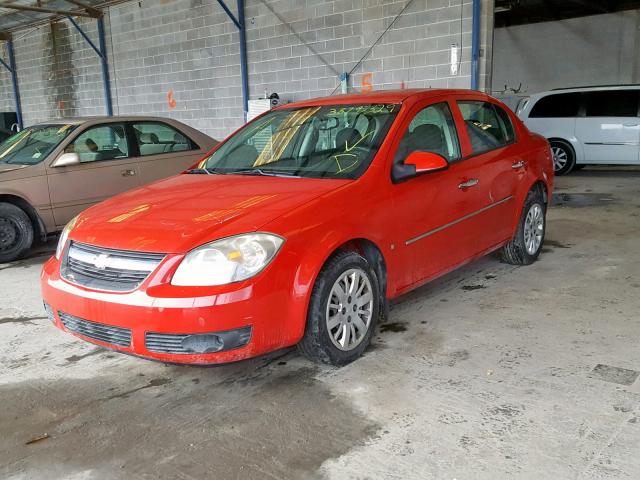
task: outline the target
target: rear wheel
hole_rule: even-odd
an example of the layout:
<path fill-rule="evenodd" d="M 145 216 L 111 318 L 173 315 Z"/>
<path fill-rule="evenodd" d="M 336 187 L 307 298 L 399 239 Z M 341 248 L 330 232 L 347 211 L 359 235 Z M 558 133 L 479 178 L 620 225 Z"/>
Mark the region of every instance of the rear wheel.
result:
<path fill-rule="evenodd" d="M 551 140 L 550 145 L 553 157 L 554 173 L 557 175 L 563 175 L 568 173 L 575 167 L 575 152 L 569 143 L 562 140 Z"/>
<path fill-rule="evenodd" d="M 503 247 L 501 255 L 504 262 L 516 265 L 528 265 L 534 262 L 538 257 L 540 253 L 544 239 L 546 227 L 546 206 L 540 189 L 536 188 L 529 192 L 523 208 L 515 236 L 508 244 Z"/>
<path fill-rule="evenodd" d="M 305 334 L 298 346 L 299 351 L 308 358 L 317 362 L 329 363 L 338 366 L 347 364 L 358 358 L 370 343 L 379 312 L 379 282 L 373 270 L 365 258 L 353 252 L 340 252 L 330 259 L 318 275 L 310 301 Z"/>
<path fill-rule="evenodd" d="M 6 263 L 18 259 L 27 252 L 33 243 L 34 233 L 32 224 L 27 214 L 21 208 L 9 203 L 0 203 L 0 263 Z"/>

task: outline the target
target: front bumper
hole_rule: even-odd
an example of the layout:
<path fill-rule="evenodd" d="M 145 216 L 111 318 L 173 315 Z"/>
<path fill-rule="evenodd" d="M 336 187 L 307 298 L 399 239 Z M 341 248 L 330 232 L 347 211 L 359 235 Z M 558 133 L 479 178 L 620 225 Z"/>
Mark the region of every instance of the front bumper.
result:
<path fill-rule="evenodd" d="M 302 336 L 306 316 L 303 299 L 292 295 L 292 277 L 281 271 L 275 274 L 271 267 L 254 279 L 226 286 L 205 288 L 174 287 L 153 274 L 136 290 L 129 292 L 107 292 L 90 289 L 70 283 L 60 276 L 60 264 L 54 257 L 44 264 L 41 276 L 41 285 L 43 300 L 53 314 L 52 321 L 59 328 L 85 340 L 118 351 L 165 362 L 192 364 L 215 364 L 232 362 L 256 356 L 297 343 Z"/>

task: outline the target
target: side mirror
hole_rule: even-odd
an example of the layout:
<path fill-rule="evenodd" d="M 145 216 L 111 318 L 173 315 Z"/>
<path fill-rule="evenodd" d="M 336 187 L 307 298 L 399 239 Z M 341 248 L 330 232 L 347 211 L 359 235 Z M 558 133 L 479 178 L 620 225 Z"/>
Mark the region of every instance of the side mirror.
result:
<path fill-rule="evenodd" d="M 430 152 L 414 151 L 405 159 L 404 164 L 407 165 L 411 165 L 415 166 L 415 173 L 417 174 L 441 171 L 448 168 L 449 165 L 446 159 L 440 155 Z"/>
<path fill-rule="evenodd" d="M 392 170 L 392 178 L 395 183 L 403 181 L 425 173 L 431 173 L 446 170 L 449 166 L 448 161 L 442 156 L 432 152 L 414 151 L 408 155 L 404 162 L 400 163 L 395 163 Z"/>
<path fill-rule="evenodd" d="M 64 153 L 58 157 L 53 166 L 56 167 L 70 166 L 80 164 L 80 159 L 78 153 Z"/>

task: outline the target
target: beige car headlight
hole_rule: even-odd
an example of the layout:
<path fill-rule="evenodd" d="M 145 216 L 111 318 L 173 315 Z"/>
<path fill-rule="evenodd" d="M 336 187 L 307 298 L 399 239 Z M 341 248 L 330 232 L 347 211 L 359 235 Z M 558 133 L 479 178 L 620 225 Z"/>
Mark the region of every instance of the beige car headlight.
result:
<path fill-rule="evenodd" d="M 208 243 L 189 252 L 182 261 L 172 278 L 171 284 L 178 286 L 209 286 L 222 285 L 247 279 L 254 276 L 264 269 L 273 259 L 284 242 L 284 239 L 276 235 L 265 233 L 255 233 L 235 236 Z"/>
<path fill-rule="evenodd" d="M 62 231 L 60 235 L 55 254 L 55 258 L 59 260 L 61 257 L 67 243 L 69 234 L 75 226 L 76 223 L 79 216 L 75 216 L 70 222 L 69 221 Z"/>

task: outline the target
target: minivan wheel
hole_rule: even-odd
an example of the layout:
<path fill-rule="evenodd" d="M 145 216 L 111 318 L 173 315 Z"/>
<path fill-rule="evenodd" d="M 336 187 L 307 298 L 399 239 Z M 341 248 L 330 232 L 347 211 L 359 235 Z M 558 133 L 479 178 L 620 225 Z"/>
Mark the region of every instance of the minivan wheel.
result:
<path fill-rule="evenodd" d="M 568 173 L 575 167 L 575 154 L 573 149 L 569 143 L 561 140 L 554 140 L 550 142 L 553 159 L 554 171 L 555 175 L 563 175 Z"/>
<path fill-rule="evenodd" d="M 542 248 L 546 229 L 546 205 L 544 202 L 542 194 L 537 187 L 529 192 L 526 201 L 525 201 L 516 233 L 512 240 L 502 248 L 501 255 L 504 262 L 515 265 L 528 265 L 534 262 L 538 257 Z"/>
<path fill-rule="evenodd" d="M 326 263 L 318 276 L 310 300 L 305 335 L 298 345 L 298 350 L 305 356 L 313 361 L 327 363 L 337 366 L 348 364 L 360 356 L 370 343 L 379 313 L 379 284 L 375 273 L 365 258 L 354 252 L 339 252 Z"/>
<path fill-rule="evenodd" d="M 9 203 L 0 203 L 0 263 L 6 263 L 18 259 L 27 252 L 33 243 L 34 235 L 33 226 L 27 214 L 21 208 Z"/>

